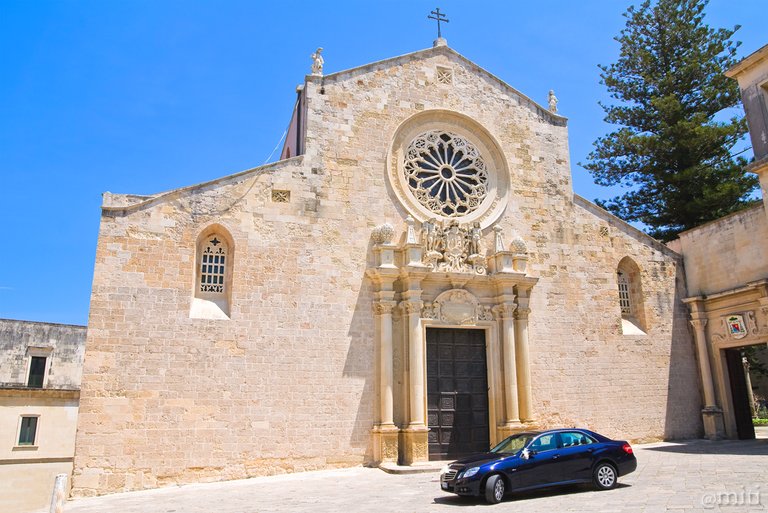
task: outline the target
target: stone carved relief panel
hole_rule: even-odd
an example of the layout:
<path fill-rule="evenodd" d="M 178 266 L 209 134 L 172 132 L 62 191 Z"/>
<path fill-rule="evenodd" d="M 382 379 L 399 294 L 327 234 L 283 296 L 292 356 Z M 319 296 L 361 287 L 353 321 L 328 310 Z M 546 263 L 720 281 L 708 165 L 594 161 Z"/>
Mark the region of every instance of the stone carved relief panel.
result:
<path fill-rule="evenodd" d="M 762 322 L 758 322 L 757 313 L 753 310 L 748 311 L 732 313 L 722 316 L 715 333 L 712 334 L 712 342 L 719 343 L 738 340 L 748 344 L 752 338 L 763 337 L 768 336 L 768 316 L 765 311 L 762 314 Z"/>
<path fill-rule="evenodd" d="M 479 321 L 484 321 L 493 320 L 493 315 L 490 307 L 480 304 L 475 296 L 463 289 L 454 289 L 441 293 L 432 303 L 425 303 L 422 313 L 422 318 L 437 320 L 446 324 L 455 325 L 468 325 L 475 324 Z"/>
<path fill-rule="evenodd" d="M 381 446 L 382 456 L 381 454 L 383 460 L 396 461 L 398 457 L 398 442 L 397 437 L 383 437 Z"/>
<path fill-rule="evenodd" d="M 487 274 L 487 259 L 484 255 L 485 250 L 479 223 L 475 222 L 471 225 L 461 225 L 456 221 L 438 223 L 436 219 L 431 219 L 422 223 L 421 240 L 424 250 L 422 262 L 428 267 L 439 272 L 464 272 L 482 275 Z"/>
<path fill-rule="evenodd" d="M 763 314 L 763 320 L 762 324 L 758 324 L 755 311 L 750 311 L 747 313 L 748 319 L 748 323 L 750 327 L 750 334 L 756 336 L 764 336 L 768 335 L 768 318 L 764 309 L 761 309 Z"/>
<path fill-rule="evenodd" d="M 477 315 L 477 321 L 494 321 L 494 316 L 492 312 L 492 308 L 490 306 L 482 305 L 478 305 L 476 309 Z"/>

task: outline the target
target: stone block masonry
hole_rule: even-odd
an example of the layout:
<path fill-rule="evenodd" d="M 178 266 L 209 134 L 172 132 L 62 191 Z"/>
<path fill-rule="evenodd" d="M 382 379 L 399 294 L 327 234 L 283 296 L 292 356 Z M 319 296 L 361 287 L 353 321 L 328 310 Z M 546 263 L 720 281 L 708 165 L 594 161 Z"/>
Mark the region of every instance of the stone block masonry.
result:
<path fill-rule="evenodd" d="M 527 274 L 539 280 L 531 294 L 529 319 L 531 408 L 536 426 L 581 425 L 621 438 L 650 439 L 696 436 L 701 426 L 695 361 L 680 299 L 684 294 L 678 255 L 572 194 L 566 122 L 445 46 L 439 47 L 334 74 L 309 77 L 305 83 L 306 113 L 305 154 L 196 186 L 147 197 L 112 195 L 105 197 L 95 266 L 76 451 L 73 493 L 79 496 L 324 468 L 376 463 L 372 431 L 380 414 L 380 393 L 373 302 L 375 289 L 365 272 L 376 265 L 371 232 L 385 222 L 394 226 L 394 241 L 404 241 L 408 209 L 389 177 L 394 164 L 393 138 L 402 125 L 419 113 L 427 131 L 448 120 L 471 141 L 486 141 L 487 161 L 503 166 L 501 203 L 488 206 L 492 216 L 481 219 L 483 243 L 492 248 L 493 226 L 499 226 L 509 242 L 516 233 L 529 247 Z M 222 319 L 189 317 L 195 295 L 199 237 L 209 229 L 231 240 L 228 315 Z M 647 331 L 643 336 L 623 336 L 616 280 L 617 264 L 628 255 L 640 270 Z M 437 81 L 437 68 L 453 72 L 450 84 Z M 272 190 L 287 191 L 288 201 L 273 201 Z M 407 383 L 393 383 L 395 396 L 402 397 Z M 396 412 L 394 421 L 401 430 L 407 427 Z"/>

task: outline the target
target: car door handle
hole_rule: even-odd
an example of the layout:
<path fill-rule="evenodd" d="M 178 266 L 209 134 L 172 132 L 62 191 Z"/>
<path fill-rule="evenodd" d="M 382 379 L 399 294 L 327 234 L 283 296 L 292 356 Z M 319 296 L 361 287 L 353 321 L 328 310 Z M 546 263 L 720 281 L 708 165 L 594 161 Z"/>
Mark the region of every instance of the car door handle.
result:
<path fill-rule="evenodd" d="M 555 455 L 551 458 L 554 460 L 556 460 L 561 456 L 559 455 Z"/>

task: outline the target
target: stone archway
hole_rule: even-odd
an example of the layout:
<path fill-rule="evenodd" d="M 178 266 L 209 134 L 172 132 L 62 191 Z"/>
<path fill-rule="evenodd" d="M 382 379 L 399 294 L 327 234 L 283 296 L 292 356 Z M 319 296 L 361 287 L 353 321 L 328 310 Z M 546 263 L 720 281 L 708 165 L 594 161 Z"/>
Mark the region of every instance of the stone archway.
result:
<path fill-rule="evenodd" d="M 760 280 L 737 289 L 716 294 L 686 298 L 691 318 L 690 322 L 693 327 L 702 384 L 704 406 L 702 412 L 705 436 L 710 439 L 730 438 L 735 439 L 746 435 L 743 416 L 744 404 L 734 404 L 734 390 L 743 387 L 738 376 L 731 375 L 738 370 L 739 359 L 732 351 L 751 345 L 765 345 L 768 341 L 768 280 Z M 741 394 L 747 392 L 737 391 L 737 402 L 742 399 Z"/>

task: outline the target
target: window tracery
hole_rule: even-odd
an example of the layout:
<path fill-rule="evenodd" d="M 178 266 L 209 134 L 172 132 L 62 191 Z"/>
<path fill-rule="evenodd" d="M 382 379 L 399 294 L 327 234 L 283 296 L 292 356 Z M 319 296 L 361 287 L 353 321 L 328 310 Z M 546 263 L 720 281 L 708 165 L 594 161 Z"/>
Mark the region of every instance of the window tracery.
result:
<path fill-rule="evenodd" d="M 619 297 L 619 301 L 622 314 L 632 314 L 632 306 L 631 301 L 629 280 L 626 273 L 620 271 L 617 273 Z"/>
<path fill-rule="evenodd" d="M 437 71 L 436 78 L 438 83 L 450 85 L 453 81 L 453 74 L 451 69 L 443 67 L 438 66 Z"/>
<path fill-rule="evenodd" d="M 433 130 L 421 134 L 410 143 L 405 153 L 404 173 L 408 187 L 419 203 L 433 213 L 445 217 L 461 217 L 471 213 L 479 207 L 488 194 L 489 175 L 485 162 L 476 147 L 466 139 L 450 132 Z"/>
<path fill-rule="evenodd" d="M 622 332 L 626 335 L 645 335 L 649 327 L 645 311 L 641 271 L 636 262 L 629 257 L 623 257 L 619 263 L 616 270 L 619 305 L 622 322 Z"/>
<path fill-rule="evenodd" d="M 192 291 L 193 295 L 190 307 L 190 318 L 217 319 L 229 319 L 232 296 L 233 263 L 235 248 L 233 239 L 229 232 L 223 226 L 215 224 L 202 231 L 197 240 L 195 273 Z"/>
<path fill-rule="evenodd" d="M 200 292 L 223 293 L 225 288 L 226 258 L 226 245 L 215 236 L 212 236 L 207 242 L 202 252 L 200 276 Z"/>

